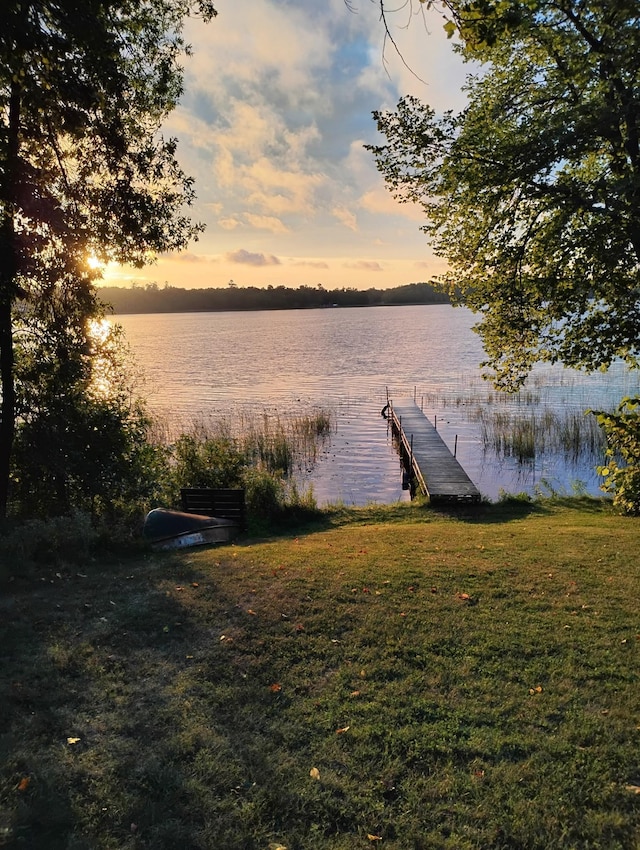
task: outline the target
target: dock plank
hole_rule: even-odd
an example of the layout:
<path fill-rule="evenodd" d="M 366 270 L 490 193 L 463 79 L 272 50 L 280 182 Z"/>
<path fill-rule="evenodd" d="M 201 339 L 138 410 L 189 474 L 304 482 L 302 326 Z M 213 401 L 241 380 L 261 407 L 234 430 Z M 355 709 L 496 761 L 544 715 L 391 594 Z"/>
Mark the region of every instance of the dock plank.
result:
<path fill-rule="evenodd" d="M 444 502 L 480 502 L 480 493 L 458 461 L 453 455 L 438 433 L 436 429 L 412 399 L 389 404 L 392 424 L 402 443 L 405 456 L 412 455 L 412 470 L 421 488 L 433 503 Z"/>

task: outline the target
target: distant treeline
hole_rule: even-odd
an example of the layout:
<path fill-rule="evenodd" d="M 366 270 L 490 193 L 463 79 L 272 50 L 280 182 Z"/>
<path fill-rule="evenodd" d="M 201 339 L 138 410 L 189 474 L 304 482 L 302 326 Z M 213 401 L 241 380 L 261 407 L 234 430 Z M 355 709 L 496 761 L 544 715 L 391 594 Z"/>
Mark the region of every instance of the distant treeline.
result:
<path fill-rule="evenodd" d="M 384 290 L 376 289 L 358 290 L 350 288 L 327 290 L 322 287 L 301 286 L 295 289 L 282 286 L 264 288 L 229 286 L 225 288 L 185 289 L 167 285 L 160 287 L 154 283 L 130 288 L 116 287 L 101 287 L 99 293 L 102 300 L 113 308 L 114 313 L 145 313 L 301 309 L 328 307 L 384 306 L 396 305 L 449 303 L 449 296 L 429 283 L 419 282 Z"/>

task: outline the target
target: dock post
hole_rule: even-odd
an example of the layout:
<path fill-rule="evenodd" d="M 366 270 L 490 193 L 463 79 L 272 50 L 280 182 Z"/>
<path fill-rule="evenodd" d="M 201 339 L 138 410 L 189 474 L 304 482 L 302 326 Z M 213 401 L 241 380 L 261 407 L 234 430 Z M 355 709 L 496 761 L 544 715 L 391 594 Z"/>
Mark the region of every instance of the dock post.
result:
<path fill-rule="evenodd" d="M 457 453 L 457 448 L 458 436 L 456 433 L 455 437 L 454 446 L 454 458 L 456 457 Z"/>
<path fill-rule="evenodd" d="M 414 472 L 413 467 L 413 432 L 410 437 L 410 449 L 409 468 L 410 474 L 413 479 Z"/>

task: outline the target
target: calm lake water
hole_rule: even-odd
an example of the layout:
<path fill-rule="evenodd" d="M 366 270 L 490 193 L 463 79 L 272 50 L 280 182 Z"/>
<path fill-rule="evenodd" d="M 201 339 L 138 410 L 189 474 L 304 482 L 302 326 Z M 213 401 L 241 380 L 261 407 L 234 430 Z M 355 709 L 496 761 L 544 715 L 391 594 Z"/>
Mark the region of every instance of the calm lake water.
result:
<path fill-rule="evenodd" d="M 569 459 L 550 448 L 526 464 L 492 449 L 483 437 L 482 416 L 530 416 L 547 410 L 580 417 L 586 408 L 613 407 L 625 395 L 640 393 L 638 375 L 620 367 L 592 377 L 560 368 L 544 367 L 535 371 L 525 391 L 513 398 L 497 394 L 481 377 L 479 366 L 483 353 L 478 336 L 472 332 L 473 316 L 468 310 L 442 305 L 431 306 L 348 308 L 296 311 L 124 315 L 113 317 L 123 327 L 138 364 L 146 378 L 144 389 L 151 409 L 177 430 L 196 421 L 260 412 L 285 415 L 322 409 L 333 411 L 336 431 L 311 471 L 301 470 L 300 479 L 312 485 L 318 504 L 340 501 L 350 505 L 405 500 L 409 497 L 401 487 L 401 468 L 384 419 L 380 415 L 388 391 L 393 400 L 414 395 L 452 450 L 457 439 L 457 457 L 483 495 L 493 500 L 503 492 L 533 492 L 544 482 L 559 491 L 571 491 L 577 481 L 590 493 L 599 493 L 594 457 L 585 452 Z"/>

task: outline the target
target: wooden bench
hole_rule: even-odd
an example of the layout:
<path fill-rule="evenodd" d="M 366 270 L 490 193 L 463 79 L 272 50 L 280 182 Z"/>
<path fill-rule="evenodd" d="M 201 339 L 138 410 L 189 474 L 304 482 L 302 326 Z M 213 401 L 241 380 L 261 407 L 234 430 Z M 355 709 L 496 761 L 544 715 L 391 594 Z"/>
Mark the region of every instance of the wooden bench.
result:
<path fill-rule="evenodd" d="M 233 520 L 243 529 L 246 523 L 245 493 L 244 489 L 207 488 L 181 488 L 181 494 L 182 510 L 185 512 Z"/>

